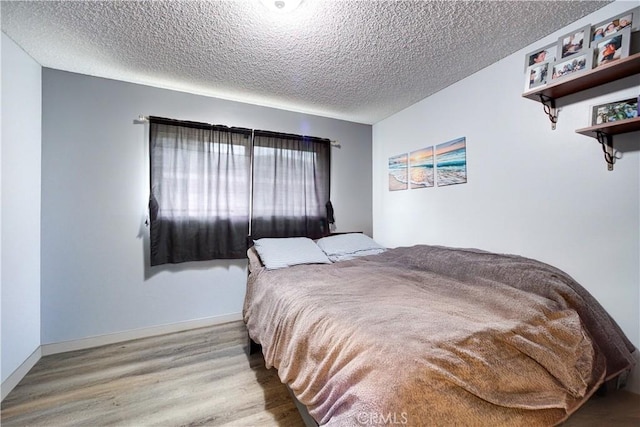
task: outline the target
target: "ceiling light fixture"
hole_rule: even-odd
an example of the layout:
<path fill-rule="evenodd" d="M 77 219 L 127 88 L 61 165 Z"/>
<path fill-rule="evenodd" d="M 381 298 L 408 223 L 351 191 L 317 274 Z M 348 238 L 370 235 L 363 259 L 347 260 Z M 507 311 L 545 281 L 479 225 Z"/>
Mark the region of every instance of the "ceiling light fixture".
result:
<path fill-rule="evenodd" d="M 269 10 L 274 11 L 280 13 L 287 13 L 292 11 L 296 9 L 300 4 L 303 0 L 260 0 L 262 4 L 266 6 Z"/>

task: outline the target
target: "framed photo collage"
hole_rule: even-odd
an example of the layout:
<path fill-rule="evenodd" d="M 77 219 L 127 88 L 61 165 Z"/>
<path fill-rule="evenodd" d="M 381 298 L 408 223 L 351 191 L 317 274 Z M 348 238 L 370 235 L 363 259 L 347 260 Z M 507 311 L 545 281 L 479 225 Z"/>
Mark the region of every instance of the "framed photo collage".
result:
<path fill-rule="evenodd" d="M 603 21 L 593 26 L 589 25 L 576 29 L 559 37 L 558 41 L 530 52 L 525 57 L 525 92 L 532 90 L 560 79 L 603 66 L 629 56 L 632 29 L 636 29 L 640 24 L 640 7 L 633 9 Z"/>

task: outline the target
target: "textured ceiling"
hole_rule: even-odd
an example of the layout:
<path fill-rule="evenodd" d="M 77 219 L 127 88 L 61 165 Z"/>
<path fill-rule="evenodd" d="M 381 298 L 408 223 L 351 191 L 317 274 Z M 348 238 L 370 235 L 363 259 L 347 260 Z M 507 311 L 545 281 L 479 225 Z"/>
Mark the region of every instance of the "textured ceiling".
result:
<path fill-rule="evenodd" d="M 296 10 L 287 14 L 277 14 L 268 10 L 259 0 L 231 1 L 25 1 L 1 1 L 2 30 L 44 67 L 162 87 L 369 124 L 374 123 L 393 114 L 602 7 L 610 1 L 356 1 L 304 0 Z"/>

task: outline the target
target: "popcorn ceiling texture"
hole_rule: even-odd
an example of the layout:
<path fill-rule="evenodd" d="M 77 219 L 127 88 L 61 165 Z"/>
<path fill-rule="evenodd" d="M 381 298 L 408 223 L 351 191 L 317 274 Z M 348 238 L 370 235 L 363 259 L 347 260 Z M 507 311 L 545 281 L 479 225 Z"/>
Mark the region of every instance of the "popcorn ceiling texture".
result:
<path fill-rule="evenodd" d="M 179 90 L 222 98 L 370 124 L 377 122 L 454 83 L 604 6 L 610 1 L 350 1 L 304 0 L 298 9 L 288 14 L 280 15 L 270 12 L 257 0 L 233 1 L 62 1 L 1 1 L 2 30 L 44 67 Z"/>

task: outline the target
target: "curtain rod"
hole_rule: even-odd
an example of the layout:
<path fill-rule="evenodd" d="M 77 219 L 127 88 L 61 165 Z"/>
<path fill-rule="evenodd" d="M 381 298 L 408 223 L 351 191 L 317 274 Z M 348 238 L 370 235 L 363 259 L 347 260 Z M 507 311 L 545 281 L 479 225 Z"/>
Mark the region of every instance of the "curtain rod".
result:
<path fill-rule="evenodd" d="M 133 122 L 135 124 L 144 124 L 149 123 L 149 116 L 139 115 L 138 118 L 134 119 Z M 330 140 L 330 145 L 333 147 L 341 148 L 341 144 L 336 140 Z"/>

